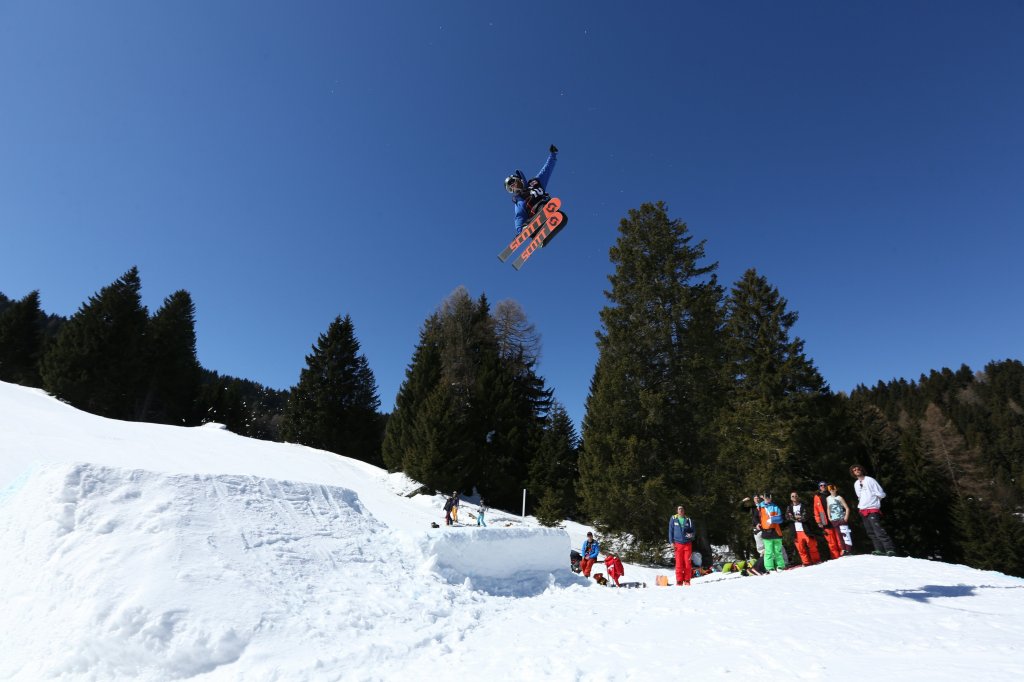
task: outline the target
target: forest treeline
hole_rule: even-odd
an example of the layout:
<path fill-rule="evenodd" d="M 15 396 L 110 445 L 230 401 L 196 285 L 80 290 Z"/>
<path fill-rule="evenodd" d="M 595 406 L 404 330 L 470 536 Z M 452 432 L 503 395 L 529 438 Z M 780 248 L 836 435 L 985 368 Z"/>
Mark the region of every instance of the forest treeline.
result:
<path fill-rule="evenodd" d="M 597 336 L 598 354 L 580 434 L 539 373 L 540 335 L 516 301 L 490 302 L 459 287 L 424 320 L 392 413 L 382 415 L 377 387 L 350 316 L 337 316 L 314 343 L 295 386 L 284 392 L 204 369 L 196 358 L 195 309 L 188 291 L 175 292 L 152 314 L 141 304 L 139 272 L 134 268 L 90 298 L 67 320 L 41 311 L 38 291 L 14 301 L 0 294 L 0 380 L 38 387 L 83 410 L 112 418 L 184 425 L 217 421 L 241 435 L 306 444 L 406 473 L 433 491 L 479 492 L 494 507 L 517 510 L 523 488 L 529 489 L 528 511 L 549 525 L 570 517 L 596 525 L 608 544 L 634 560 L 655 562 L 665 555 L 667 518 L 681 502 L 695 517 L 699 550 L 726 545 L 740 555 L 754 551 L 749 516 L 739 503 L 756 491 L 811 493 L 820 479 L 835 482 L 847 500 L 854 501 L 849 465 L 860 462 L 890 493 L 882 506 L 886 525 L 901 553 L 1024 576 L 1024 363 L 1007 358 L 978 368 L 938 369 L 915 381 L 899 380 L 858 387 L 850 395 L 832 392 L 792 331 L 798 315 L 768 279 L 751 268 L 728 287 L 720 283 L 704 246 L 660 201 L 630 211 L 609 254 L 614 268 Z M 869 550 L 863 528 L 854 522 L 855 543 Z"/>

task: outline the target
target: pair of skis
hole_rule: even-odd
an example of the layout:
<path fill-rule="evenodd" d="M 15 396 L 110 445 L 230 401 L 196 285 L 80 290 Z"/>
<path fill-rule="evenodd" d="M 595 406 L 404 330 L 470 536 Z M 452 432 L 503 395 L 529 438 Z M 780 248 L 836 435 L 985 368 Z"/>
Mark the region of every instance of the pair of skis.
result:
<path fill-rule="evenodd" d="M 536 213 L 516 237 L 497 257 L 504 263 L 525 243 L 530 242 L 513 262 L 513 268 L 518 271 L 536 250 L 544 245 L 547 240 L 565 224 L 566 216 L 560 209 L 561 201 L 557 198 L 549 198 L 541 210 Z"/>

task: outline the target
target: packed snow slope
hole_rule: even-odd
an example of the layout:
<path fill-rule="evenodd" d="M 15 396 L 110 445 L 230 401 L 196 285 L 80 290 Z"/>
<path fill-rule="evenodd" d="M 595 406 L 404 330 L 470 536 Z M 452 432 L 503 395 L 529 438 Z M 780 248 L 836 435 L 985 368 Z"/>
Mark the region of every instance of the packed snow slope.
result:
<path fill-rule="evenodd" d="M 982 678 L 1024 675 L 1024 580 L 963 567 L 903 558 L 859 556 L 761 578 L 714 575 L 698 579 L 689 587 L 654 588 L 655 569 L 627 565 L 625 580 L 647 582 L 648 589 L 606 589 L 567 571 L 568 544 L 578 546 L 586 527 L 550 530 L 501 511 L 488 514 L 489 527 L 429 528 L 442 519 L 441 496 L 406 496 L 417 484 L 368 465 L 307 448 L 243 439 L 217 427 L 179 428 L 107 420 L 77 411 L 35 390 L 0 383 L 0 582 L 5 598 L 0 615 L 0 679 L 301 680 L 422 679 L 447 675 L 557 680 L 662 679 L 709 675 L 833 680 Z"/>

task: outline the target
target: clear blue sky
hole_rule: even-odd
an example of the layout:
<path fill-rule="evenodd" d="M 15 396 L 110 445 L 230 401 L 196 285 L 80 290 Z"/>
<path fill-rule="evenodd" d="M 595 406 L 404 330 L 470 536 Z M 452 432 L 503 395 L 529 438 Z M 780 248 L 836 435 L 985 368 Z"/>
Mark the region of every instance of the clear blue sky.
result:
<path fill-rule="evenodd" d="M 702 240 L 727 286 L 751 266 L 767 277 L 801 316 L 795 331 L 835 391 L 898 377 L 913 379 L 933 368 L 1024 356 L 1024 236 L 1024 2 L 879 2 L 576 2 L 510 5 L 487 2 L 17 2 L 0 3 L 0 291 L 15 299 L 39 288 L 45 311 L 70 316 L 91 295 L 137 264 L 150 311 L 178 288 L 190 291 L 197 306 L 198 356 L 204 367 L 283 389 L 295 384 L 311 345 L 337 315 L 350 314 L 380 389 L 384 409 L 391 409 L 424 319 L 459 285 L 492 301 L 516 298 L 543 336 L 542 374 L 579 424 L 597 355 L 595 340 L 618 225 L 629 209 L 659 199 Z M 501 181 L 513 168 L 536 173 L 552 142 L 563 150 L 550 187 L 572 219 L 568 229 L 517 273 L 494 257 L 512 235 L 512 206 Z"/>

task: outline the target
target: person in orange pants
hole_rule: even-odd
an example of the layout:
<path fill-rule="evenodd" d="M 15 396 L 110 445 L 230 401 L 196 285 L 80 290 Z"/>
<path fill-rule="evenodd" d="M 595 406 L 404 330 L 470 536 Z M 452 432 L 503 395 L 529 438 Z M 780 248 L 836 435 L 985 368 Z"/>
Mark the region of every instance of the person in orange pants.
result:
<path fill-rule="evenodd" d="M 581 573 L 589 579 L 591 570 L 595 563 L 599 555 L 599 546 L 597 541 L 595 540 L 592 532 L 587 532 L 587 538 L 583 543 L 581 552 L 582 556 L 580 563 Z"/>
<path fill-rule="evenodd" d="M 810 536 L 808 532 L 813 528 L 811 512 L 803 502 L 797 492 L 793 491 L 790 496 L 791 501 L 787 508 L 786 518 L 793 522 L 796 533 L 796 547 L 800 556 L 802 564 L 806 566 L 819 563 L 821 561 L 817 546 L 816 538 Z"/>
<path fill-rule="evenodd" d="M 825 481 L 820 481 L 818 485 L 818 491 L 813 497 L 813 513 L 815 522 L 825 537 L 832 560 L 842 556 L 844 545 L 837 528 L 833 527 L 829 518 L 828 503 L 829 492 Z"/>

